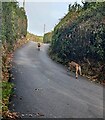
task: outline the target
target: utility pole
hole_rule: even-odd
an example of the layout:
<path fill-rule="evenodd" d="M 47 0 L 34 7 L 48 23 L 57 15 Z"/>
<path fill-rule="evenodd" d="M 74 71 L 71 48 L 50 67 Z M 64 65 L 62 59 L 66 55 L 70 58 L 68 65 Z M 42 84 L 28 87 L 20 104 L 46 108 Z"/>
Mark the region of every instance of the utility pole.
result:
<path fill-rule="evenodd" d="M 46 25 L 44 23 L 44 35 L 45 33 L 45 29 Z"/>
<path fill-rule="evenodd" d="M 25 10 L 25 0 L 23 0 L 23 7 Z"/>

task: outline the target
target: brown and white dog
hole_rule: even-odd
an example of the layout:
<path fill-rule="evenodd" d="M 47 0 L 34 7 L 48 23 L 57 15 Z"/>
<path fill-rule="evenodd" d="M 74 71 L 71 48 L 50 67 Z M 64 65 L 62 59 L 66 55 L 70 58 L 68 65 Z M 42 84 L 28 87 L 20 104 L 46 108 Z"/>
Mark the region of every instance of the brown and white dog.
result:
<path fill-rule="evenodd" d="M 70 70 L 74 67 L 76 71 L 75 70 L 76 74 L 76 80 L 78 77 L 78 72 L 79 70 L 79 74 L 82 75 L 81 72 L 81 66 L 77 63 L 73 61 L 72 61 L 68 63 Z"/>

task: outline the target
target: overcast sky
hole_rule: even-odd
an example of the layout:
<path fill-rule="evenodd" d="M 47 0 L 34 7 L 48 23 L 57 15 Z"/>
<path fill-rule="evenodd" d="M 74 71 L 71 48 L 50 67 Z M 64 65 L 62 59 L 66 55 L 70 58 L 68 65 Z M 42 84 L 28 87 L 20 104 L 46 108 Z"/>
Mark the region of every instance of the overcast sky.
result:
<path fill-rule="evenodd" d="M 45 32 L 49 32 L 54 29 L 54 26 L 58 23 L 60 18 L 61 18 L 66 15 L 68 11 L 68 7 L 70 3 L 69 1 L 69 3 L 67 2 L 26 2 L 25 4 L 25 8 L 28 19 L 28 31 L 36 35 L 43 35 L 44 33 L 44 23 L 45 25 Z M 76 1 L 74 0 L 75 1 L 72 0 L 71 4 L 72 3 L 73 3 Z M 20 4 L 21 6 L 21 3 Z"/>

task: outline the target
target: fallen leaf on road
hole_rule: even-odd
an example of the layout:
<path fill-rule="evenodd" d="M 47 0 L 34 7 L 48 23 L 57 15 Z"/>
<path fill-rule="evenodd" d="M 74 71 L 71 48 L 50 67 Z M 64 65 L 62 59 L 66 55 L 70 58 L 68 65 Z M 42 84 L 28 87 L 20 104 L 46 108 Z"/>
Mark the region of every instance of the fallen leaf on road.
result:
<path fill-rule="evenodd" d="M 38 113 L 35 115 L 40 116 L 44 116 L 44 114 L 42 113 Z"/>
<path fill-rule="evenodd" d="M 29 114 L 29 117 L 32 117 L 32 114 Z"/>
<path fill-rule="evenodd" d="M 24 114 L 21 114 L 22 117 L 24 117 Z"/>
<path fill-rule="evenodd" d="M 38 91 L 40 89 L 35 89 L 35 91 Z"/>
<path fill-rule="evenodd" d="M 22 100 L 22 97 L 20 97 L 20 100 Z"/>

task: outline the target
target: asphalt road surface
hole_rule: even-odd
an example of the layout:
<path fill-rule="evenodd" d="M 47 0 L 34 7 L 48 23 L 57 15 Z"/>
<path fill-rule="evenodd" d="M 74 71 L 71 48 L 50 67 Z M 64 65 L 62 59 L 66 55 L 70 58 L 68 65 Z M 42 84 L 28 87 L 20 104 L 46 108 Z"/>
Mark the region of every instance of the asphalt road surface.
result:
<path fill-rule="evenodd" d="M 24 118 L 103 118 L 103 87 L 94 83 L 92 83 L 88 80 L 80 75 L 78 79 L 75 79 L 75 74 L 72 72 L 67 72 L 67 69 L 63 66 L 53 61 L 48 57 L 47 52 L 48 45 L 47 44 L 43 44 L 40 51 L 37 50 L 37 44 L 34 42 L 29 42 L 29 43 L 25 45 L 19 49 L 15 52 L 12 64 L 13 64 L 12 71 L 13 76 L 12 81 L 15 84 L 14 89 L 14 94 L 11 101 L 10 110 L 14 111 L 19 112 L 20 116 Z"/>

